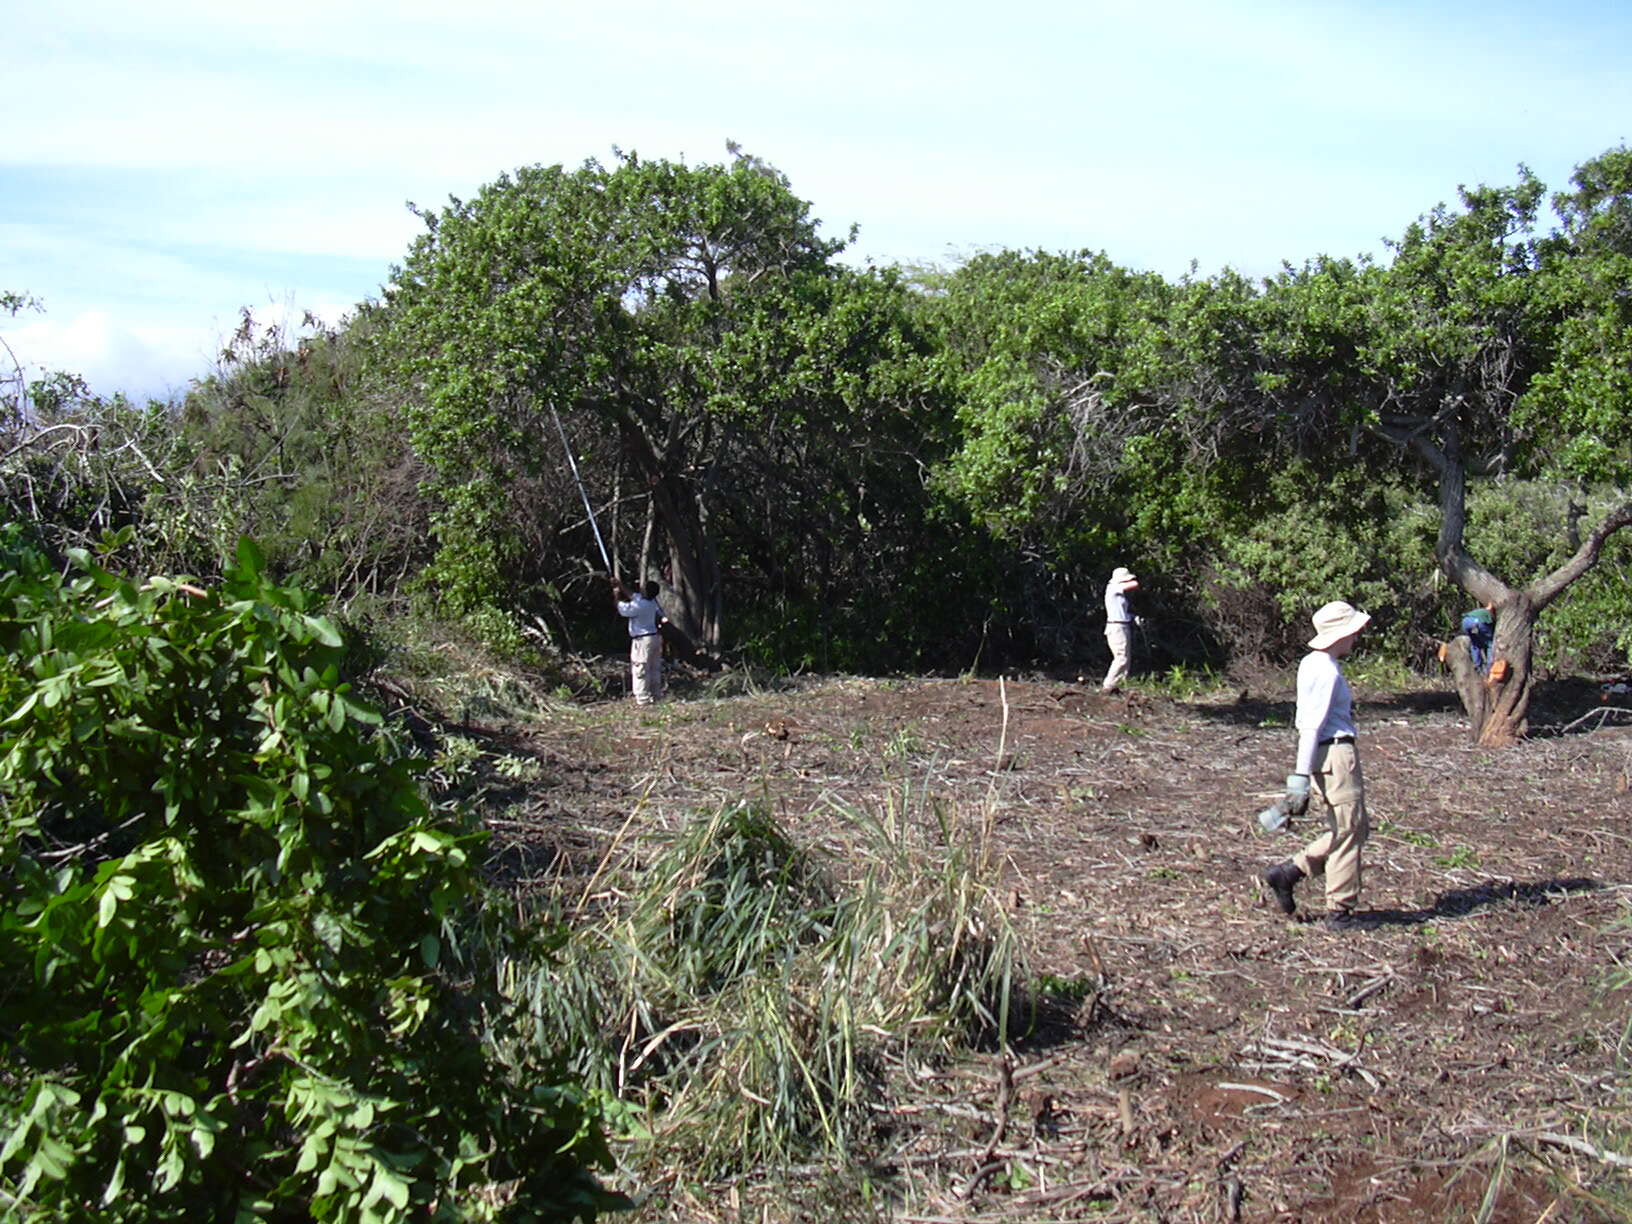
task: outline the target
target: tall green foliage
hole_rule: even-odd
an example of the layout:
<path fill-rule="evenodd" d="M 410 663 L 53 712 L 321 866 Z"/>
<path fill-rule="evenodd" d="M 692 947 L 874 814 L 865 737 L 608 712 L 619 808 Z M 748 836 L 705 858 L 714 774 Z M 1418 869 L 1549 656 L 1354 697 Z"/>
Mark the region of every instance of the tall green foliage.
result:
<path fill-rule="evenodd" d="M 928 311 L 942 339 L 939 372 L 956 404 L 957 445 L 938 474 L 938 485 L 998 536 L 1058 562 L 1113 542 L 1126 523 L 1115 492 L 1129 441 L 1141 431 L 1148 383 L 1160 361 L 1161 324 L 1172 294 L 1158 276 L 1135 274 L 1094 253 L 1058 254 L 1007 252 L 977 257 L 942 281 Z"/>
<path fill-rule="evenodd" d="M 0 708 L 0 1036 L 8 1055 L 0 1072 L 0 1201 L 7 1216 L 72 1219 L 587 1219 L 609 1202 L 586 1171 L 604 1157 L 588 1102 L 543 1054 L 524 1067 L 501 1065 L 492 1040 L 509 1022 L 478 952 L 503 947 L 527 956 L 524 935 L 483 911 L 479 834 L 467 819 L 429 809 L 417 788 L 414 763 L 392 750 L 376 715 L 340 679 L 341 638 L 297 590 L 269 582 L 258 550 L 246 542 L 216 588 L 155 577 L 139 587 L 76 555 L 77 576 L 64 582 L 15 541 L 0 565 Z"/>
<path fill-rule="evenodd" d="M 1574 191 L 1554 195 L 1554 205 L 1565 221 L 1561 231 L 1541 246 L 1540 265 L 1543 278 L 1539 305 L 1557 319 L 1558 339 L 1552 362 L 1537 376 L 1516 416 L 1521 429 L 1550 443 L 1542 453 L 1545 471 L 1627 487 L 1632 481 L 1632 303 L 1626 287 L 1632 283 L 1632 151 L 1623 145 L 1583 164 L 1573 176 Z"/>
<path fill-rule="evenodd" d="M 1386 264 L 1319 256 L 1256 284 L 1232 272 L 1171 286 L 1117 269 L 1102 258 L 1006 254 L 979 258 L 937 286 L 943 369 L 957 398 L 959 437 L 940 486 L 994 531 L 1061 570 L 1054 592 L 1068 589 L 1073 567 L 1132 562 L 1176 611 L 1212 618 L 1214 643 L 1266 647 L 1278 636 L 1262 624 L 1246 632 L 1224 612 L 1291 615 L 1330 594 L 1375 593 L 1381 620 L 1404 648 L 1422 632 L 1442 632 L 1443 603 L 1497 602 L 1499 649 L 1514 671 L 1497 712 L 1506 732 L 1522 725 L 1535 618 L 1596 563 L 1609 536 L 1632 521 L 1626 490 L 1632 321 L 1623 292 L 1632 247 L 1632 159 L 1619 149 L 1582 166 L 1573 193 L 1555 198 L 1566 227 L 1546 238 L 1536 231 L 1544 187 L 1523 168 L 1515 186 L 1463 189 L 1458 210 L 1440 205 L 1406 228 Z M 1563 500 L 1548 543 L 1516 570 L 1469 517 L 1470 507 L 1502 504 L 1469 497 L 1487 482 L 1563 475 L 1593 494 Z M 1401 536 L 1392 518 L 1425 501 L 1434 530 L 1431 554 L 1421 554 L 1421 517 Z M 1435 568 L 1462 592 L 1440 599 Z"/>
<path fill-rule="evenodd" d="M 633 555 L 650 568 L 667 563 L 670 615 L 702 641 L 718 641 L 721 612 L 720 564 L 709 509 L 722 444 L 730 430 L 757 428 L 778 404 L 783 354 L 803 352 L 800 279 L 823 276 L 842 243 L 824 240 L 783 176 L 752 157 L 738 155 L 730 166 L 645 162 L 630 154 L 610 170 L 592 161 L 576 171 L 528 166 L 431 215 L 388 293 L 391 351 L 424 391 L 409 420 L 416 447 L 433 469 L 438 495 L 436 577 L 456 609 L 512 601 L 527 567 L 512 490 L 536 479 L 570 480 L 552 417 L 559 411 L 575 440 L 599 453 L 601 500 L 615 504 L 621 481 L 646 521 L 636 520 Z M 652 556 L 648 539 L 667 554 Z"/>
<path fill-rule="evenodd" d="M 166 530 L 226 541 L 221 555 L 176 559 L 195 572 L 212 572 L 230 558 L 236 539 L 247 534 L 260 541 L 274 570 L 307 587 L 347 597 L 360 592 L 387 596 L 428 561 L 428 506 L 418 487 L 426 473 L 407 440 L 398 389 L 374 378 L 364 359 L 378 328 L 379 310 L 365 305 L 340 326 L 325 326 L 308 314 L 298 337 L 280 322 L 260 323 L 247 309 L 223 349 L 216 371 L 194 382 L 176 422 L 186 445 L 185 468 L 171 474 L 161 494 L 148 499 L 147 516 L 158 534 Z"/>
<path fill-rule="evenodd" d="M 758 410 L 722 429 L 708 482 L 710 517 L 719 542 L 722 580 L 735 620 L 734 642 L 752 657 L 781 666 L 827 670 L 886 670 L 907 666 L 942 666 L 959 625 L 975 619 L 969 607 L 936 594 L 957 582 L 968 548 L 956 531 L 937 519 L 923 479 L 948 446 L 945 401 L 925 377 L 933 344 L 897 274 L 836 268 L 788 279 L 776 308 L 789 314 L 779 326 L 782 341 L 757 355 Z"/>

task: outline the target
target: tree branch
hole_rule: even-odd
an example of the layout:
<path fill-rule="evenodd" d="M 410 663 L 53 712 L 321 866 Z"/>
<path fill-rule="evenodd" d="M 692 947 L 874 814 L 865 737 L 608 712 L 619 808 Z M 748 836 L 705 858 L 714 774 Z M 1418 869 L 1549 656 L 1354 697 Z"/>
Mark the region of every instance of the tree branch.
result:
<path fill-rule="evenodd" d="M 1444 573 L 1462 589 L 1483 603 L 1502 603 L 1512 593 L 1507 584 L 1473 558 L 1464 545 L 1466 522 L 1466 474 L 1460 447 L 1460 433 L 1455 421 L 1446 425 L 1443 447 L 1435 447 L 1423 438 L 1413 448 L 1438 465 L 1441 519 L 1435 554 Z"/>
<path fill-rule="evenodd" d="M 94 432 L 93 428 L 71 423 L 64 423 L 45 427 L 30 435 L 0 456 L 0 462 L 3 462 L 19 452 L 32 446 L 43 438 L 60 431 L 76 432 L 82 444 L 88 435 Z"/>
<path fill-rule="evenodd" d="M 1632 501 L 1628 501 L 1613 510 L 1586 538 L 1572 557 L 1556 570 L 1532 583 L 1526 592 L 1538 611 L 1548 605 L 1570 585 L 1588 571 L 1596 562 L 1608 537 L 1632 524 Z"/>

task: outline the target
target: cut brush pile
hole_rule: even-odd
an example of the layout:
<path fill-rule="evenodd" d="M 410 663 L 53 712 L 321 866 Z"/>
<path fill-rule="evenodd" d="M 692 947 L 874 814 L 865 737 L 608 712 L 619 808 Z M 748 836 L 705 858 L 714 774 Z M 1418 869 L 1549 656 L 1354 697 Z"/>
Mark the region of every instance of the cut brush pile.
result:
<path fill-rule="evenodd" d="M 627 842 L 628 854 L 595 875 L 572 913 L 558 912 L 567 933 L 554 966 L 517 977 L 508 986 L 536 1015 L 540 1036 L 571 1032 L 586 1081 L 626 1103 L 625 1121 L 644 1138 L 625 1153 L 641 1174 L 662 1180 L 673 1167 L 704 1177 L 818 1159 L 841 1163 L 849 1152 L 876 1146 L 886 1065 L 940 1057 L 973 1043 L 999 1041 L 1012 1025 L 1011 994 L 1021 974 L 1018 944 L 978 846 L 959 844 L 948 825 L 931 823 L 937 844 L 918 843 L 923 825 L 835 805 L 828 811 L 845 852 L 795 844 L 758 803 L 724 804 L 671 836 L 647 833 Z"/>

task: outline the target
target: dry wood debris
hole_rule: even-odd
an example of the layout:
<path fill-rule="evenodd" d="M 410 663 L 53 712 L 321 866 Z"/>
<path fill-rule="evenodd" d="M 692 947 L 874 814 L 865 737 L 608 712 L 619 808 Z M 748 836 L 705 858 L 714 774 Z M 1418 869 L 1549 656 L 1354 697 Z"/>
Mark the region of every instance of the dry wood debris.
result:
<path fill-rule="evenodd" d="M 548 776 L 509 838 L 547 843 L 589 877 L 631 819 L 660 828 L 747 793 L 762 794 L 795 837 L 842 852 L 846 842 L 832 805 L 945 804 L 991 842 L 1037 987 L 1034 1021 L 1008 1045 L 952 1064 L 887 1063 L 874 1168 L 888 1204 L 876 1218 L 931 1222 L 1054 1220 L 1567 1220 L 1617 1219 L 1628 1203 L 1628 987 L 1614 984 L 1632 968 L 1632 727 L 1588 685 L 1543 695 L 1529 741 L 1505 752 L 1471 746 L 1451 692 L 1357 693 L 1371 823 L 1363 898 L 1377 929 L 1344 935 L 1282 917 L 1266 901 L 1257 874 L 1298 844 L 1254 835 L 1251 814 L 1287 770 L 1292 751 L 1290 686 L 1274 678 L 1218 701 L 1115 695 L 1060 681 L 825 681 L 727 699 L 679 699 L 653 716 L 607 705 L 525 731 Z M 817 1167 L 659 1195 L 642 1219 L 821 1220 L 837 1201 L 824 1190 L 812 1206 L 790 1187 L 831 1185 Z M 1300 887 L 1300 904 L 1320 910 L 1318 881 Z"/>

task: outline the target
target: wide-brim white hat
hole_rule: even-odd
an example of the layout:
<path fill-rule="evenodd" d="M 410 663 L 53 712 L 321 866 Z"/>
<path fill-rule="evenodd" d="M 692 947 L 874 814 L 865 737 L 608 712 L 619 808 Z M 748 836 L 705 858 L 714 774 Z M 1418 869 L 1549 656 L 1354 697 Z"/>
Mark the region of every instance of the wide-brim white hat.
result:
<path fill-rule="evenodd" d="M 1111 579 L 1114 582 L 1123 582 L 1136 580 L 1136 577 L 1132 571 L 1124 567 L 1118 567 L 1112 572 Z"/>
<path fill-rule="evenodd" d="M 1324 649 L 1346 637 L 1359 632 L 1371 619 L 1370 614 L 1357 609 L 1345 601 L 1330 601 L 1310 617 L 1317 634 L 1307 643 L 1310 649 Z"/>

